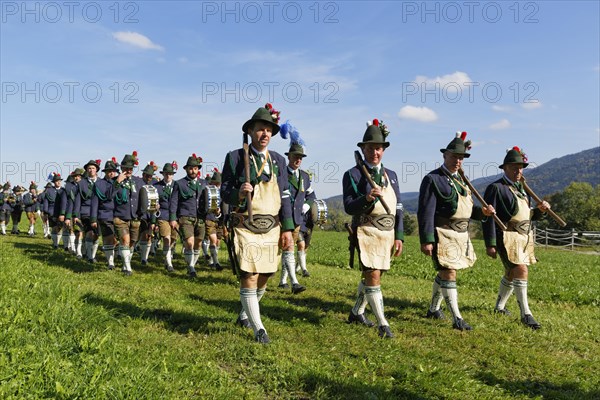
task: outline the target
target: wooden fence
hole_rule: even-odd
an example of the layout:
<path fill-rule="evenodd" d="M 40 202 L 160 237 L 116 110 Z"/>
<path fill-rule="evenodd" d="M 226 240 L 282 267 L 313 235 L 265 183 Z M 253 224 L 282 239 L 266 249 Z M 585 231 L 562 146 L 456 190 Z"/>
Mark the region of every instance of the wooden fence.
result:
<path fill-rule="evenodd" d="M 548 247 L 548 246 L 561 247 L 572 250 L 587 248 L 593 250 L 600 250 L 600 231 L 577 231 L 573 229 L 569 230 L 541 229 L 534 227 L 533 233 L 536 245 Z"/>

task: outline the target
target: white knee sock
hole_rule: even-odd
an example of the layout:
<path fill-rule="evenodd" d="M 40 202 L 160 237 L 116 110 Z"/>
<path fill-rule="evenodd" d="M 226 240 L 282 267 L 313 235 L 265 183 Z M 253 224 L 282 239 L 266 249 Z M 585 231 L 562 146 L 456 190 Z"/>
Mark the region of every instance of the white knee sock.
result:
<path fill-rule="evenodd" d="M 306 264 L 306 252 L 304 251 L 298 251 L 298 261 L 300 268 L 304 271 L 308 270 L 307 269 Z"/>
<path fill-rule="evenodd" d="M 532 314 L 529 308 L 528 303 L 527 288 L 528 284 L 527 280 L 515 279 L 513 281 L 514 290 L 520 309 L 521 314 L 521 318 L 527 315 L 532 315 Z"/>
<path fill-rule="evenodd" d="M 377 319 L 379 326 L 390 326 L 384 315 L 384 311 L 383 298 L 380 286 L 365 286 L 365 295 L 370 306 Z"/>
<path fill-rule="evenodd" d="M 368 303 L 367 299 L 365 295 L 365 285 L 363 280 L 361 280 L 358 285 L 357 292 L 357 298 L 354 306 L 352 310 L 353 314 L 356 315 L 364 314 L 366 307 Z"/>
<path fill-rule="evenodd" d="M 107 259 L 107 264 L 114 267 L 114 257 L 115 255 L 114 250 L 114 246 L 112 245 L 103 245 L 103 250 Z"/>
<path fill-rule="evenodd" d="M 507 279 L 506 277 L 502 277 L 500 282 L 497 300 L 495 307 L 496 310 L 501 310 L 505 309 L 506 304 L 509 298 L 513 292 L 514 287 L 512 282 Z"/>
<path fill-rule="evenodd" d="M 147 241 L 141 241 L 140 244 L 140 252 L 141 260 L 143 261 L 147 261 L 149 255 L 150 249 L 150 247 Z"/>
<path fill-rule="evenodd" d="M 255 334 L 261 329 L 265 329 L 261 319 L 259 303 L 257 295 L 257 289 L 245 288 L 240 288 L 240 300 L 243 308 L 253 329 Z"/>
<path fill-rule="evenodd" d="M 289 274 L 290 278 L 292 284 L 297 284 L 299 283 L 296 276 L 296 265 L 295 261 L 294 252 L 292 251 L 283 251 L 282 254 L 282 259 L 286 261 L 283 263 L 287 266 L 287 270 Z"/>
<path fill-rule="evenodd" d="M 121 255 L 123 260 L 124 265 L 123 268 L 124 271 L 131 271 L 131 264 L 132 252 L 129 246 L 120 246 L 119 249 Z"/>
<path fill-rule="evenodd" d="M 260 303 L 261 300 L 266 291 L 266 288 L 259 288 L 256 293 L 258 302 Z M 248 319 L 248 316 L 244 310 L 243 308 L 239 314 L 240 320 L 247 319 Z"/>
<path fill-rule="evenodd" d="M 215 245 L 210 245 L 209 248 L 210 253 L 212 260 L 212 264 L 218 264 L 218 253 L 217 249 Z"/>
<path fill-rule="evenodd" d="M 430 305 L 429 311 L 434 312 L 440 309 L 442 300 L 443 300 L 443 295 L 442 295 L 440 283 L 441 283 L 441 278 L 437 275 L 433 282 L 432 293 L 432 297 Z"/>
<path fill-rule="evenodd" d="M 441 280 L 440 284 L 441 288 L 442 294 L 446 302 L 448 308 L 452 314 L 454 323 L 459 319 L 462 319 L 462 317 L 459 310 L 458 303 L 457 286 L 456 281 L 451 281 Z"/>

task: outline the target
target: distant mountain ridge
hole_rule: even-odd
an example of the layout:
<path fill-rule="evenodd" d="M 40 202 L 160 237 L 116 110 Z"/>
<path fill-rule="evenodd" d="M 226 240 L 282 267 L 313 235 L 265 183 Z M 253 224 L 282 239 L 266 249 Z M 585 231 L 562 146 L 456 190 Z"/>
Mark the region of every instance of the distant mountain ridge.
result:
<path fill-rule="evenodd" d="M 571 182 L 586 182 L 594 186 L 600 184 L 600 146 L 580 152 L 553 159 L 532 169 L 525 169 L 524 174 L 528 184 L 536 194 L 542 197 L 564 190 Z M 411 213 L 416 213 L 418 205 L 418 192 L 401 193 L 404 208 Z M 471 181 L 475 188 L 483 195 L 487 186 L 499 178 L 501 174 L 480 178 Z M 338 195 L 325 199 L 329 209 L 339 209 L 343 211 L 342 195 Z"/>

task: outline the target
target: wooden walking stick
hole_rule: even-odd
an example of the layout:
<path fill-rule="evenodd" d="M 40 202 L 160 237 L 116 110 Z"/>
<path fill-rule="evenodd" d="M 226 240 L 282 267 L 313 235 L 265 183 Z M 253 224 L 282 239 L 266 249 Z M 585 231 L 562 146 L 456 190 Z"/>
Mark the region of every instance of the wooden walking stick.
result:
<path fill-rule="evenodd" d="M 355 157 L 356 163 L 360 170 L 362 174 L 367 180 L 371 187 L 375 188 L 376 186 L 367 169 L 363 159 L 359 151 L 357 149 L 355 152 Z M 390 208 L 382 197 L 380 195 L 379 199 L 387 214 L 391 214 Z"/>
<path fill-rule="evenodd" d="M 250 174 L 249 157 L 249 153 L 248 134 L 244 131 L 243 138 L 244 162 L 245 183 L 246 182 L 250 183 Z M 246 202 L 249 222 L 253 224 L 252 203 L 252 195 L 250 191 L 246 195 Z"/>
<path fill-rule="evenodd" d="M 488 206 L 487 202 L 483 198 L 475 188 L 466 176 L 462 168 L 458 168 L 458 173 L 467 185 L 471 191 L 480 202 L 484 208 L 487 208 Z M 507 228 L 504 224 L 495 213 L 492 216 L 497 225 L 505 232 Z"/>
<path fill-rule="evenodd" d="M 541 204 L 543 201 L 540 197 L 536 195 L 533 191 L 528 185 L 524 177 L 522 177 L 521 180 L 524 189 L 527 194 L 533 198 L 536 202 L 536 203 Z M 553 211 L 551 209 L 547 209 L 546 212 L 562 227 L 566 227 L 567 223 Z"/>

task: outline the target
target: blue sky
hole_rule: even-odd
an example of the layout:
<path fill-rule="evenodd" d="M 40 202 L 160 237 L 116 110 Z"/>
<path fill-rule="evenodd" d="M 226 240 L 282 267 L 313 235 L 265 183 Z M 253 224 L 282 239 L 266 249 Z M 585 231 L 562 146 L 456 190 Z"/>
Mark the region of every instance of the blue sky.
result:
<path fill-rule="evenodd" d="M 1 1 L 0 71 L 2 90 L 0 117 L 0 180 L 16 184 L 44 180 L 53 169 L 65 174 L 90 159 L 121 158 L 137 149 L 142 167 L 151 159 L 160 165 L 176 159 L 181 166 L 192 152 L 205 159 L 205 172 L 221 165 L 227 151 L 241 146 L 241 125 L 268 100 L 299 129 L 307 146 L 303 168 L 314 171 L 317 196 L 324 198 L 341 193 L 342 172 L 353 165 L 353 153 L 364 132 L 367 120 L 377 118 L 389 125 L 391 145 L 384 155 L 383 164 L 399 173 L 401 192 L 417 191 L 421 178 L 441 161 L 440 152 L 459 130 L 467 131 L 474 144 L 466 168 L 472 179 L 496 173 L 507 148 L 517 145 L 524 149 L 533 165 L 600 145 L 600 10 L 598 1 L 473 2 L 371 1 L 250 2 L 150 1 L 128 2 L 37 2 Z M 290 144 L 276 135 L 269 147 L 283 154 Z"/>

